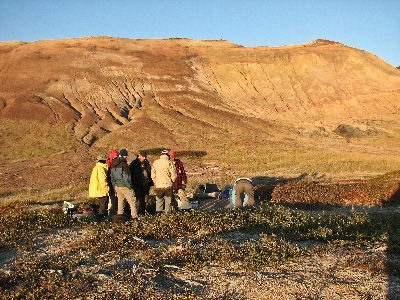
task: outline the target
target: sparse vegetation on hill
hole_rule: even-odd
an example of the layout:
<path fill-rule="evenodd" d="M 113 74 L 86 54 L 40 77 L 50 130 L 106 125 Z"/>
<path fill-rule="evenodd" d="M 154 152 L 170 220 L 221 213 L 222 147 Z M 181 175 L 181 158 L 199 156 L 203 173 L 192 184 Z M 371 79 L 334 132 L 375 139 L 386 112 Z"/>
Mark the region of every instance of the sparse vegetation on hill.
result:
<path fill-rule="evenodd" d="M 396 153 L 400 147 L 397 137 L 390 139 L 382 138 L 371 139 L 367 141 L 357 140 L 350 142 L 345 139 L 312 138 L 292 140 L 282 137 L 281 141 L 266 141 L 259 145 L 256 140 L 247 142 L 251 150 L 244 149 L 231 143 L 220 149 L 217 153 L 212 155 L 212 159 L 219 161 L 237 174 L 272 174 L 299 174 L 303 173 L 325 175 L 344 178 L 353 178 L 359 175 L 373 176 L 398 170 L 400 169 L 400 160 Z"/>
<path fill-rule="evenodd" d="M 18 120 L 0 119 L 0 159 L 3 161 L 14 161 L 32 159 L 43 157 L 51 156 L 55 154 L 75 148 L 80 144 L 78 140 L 66 130 L 65 125 L 61 124 L 52 125 L 45 123 L 36 121 Z"/>

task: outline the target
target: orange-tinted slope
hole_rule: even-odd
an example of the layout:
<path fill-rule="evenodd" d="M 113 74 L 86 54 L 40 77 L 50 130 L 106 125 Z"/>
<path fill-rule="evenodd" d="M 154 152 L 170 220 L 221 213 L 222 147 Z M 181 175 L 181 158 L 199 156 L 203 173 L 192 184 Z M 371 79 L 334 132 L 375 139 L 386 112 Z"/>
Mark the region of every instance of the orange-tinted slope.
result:
<path fill-rule="evenodd" d="M 276 120 L 293 124 L 319 122 L 338 124 L 354 119 L 397 119 L 400 106 L 400 71 L 372 54 L 337 43 L 323 40 L 296 46 L 247 48 L 224 41 L 199 41 L 183 39 L 157 40 L 137 40 L 102 37 L 31 42 L 27 43 L 15 42 L 0 43 L 0 118 L 31 119 L 52 123 L 67 123 L 77 138 L 87 144 L 116 145 L 120 139 L 128 139 L 139 146 L 176 145 L 183 146 L 207 144 L 209 138 L 227 139 L 253 131 L 269 133 L 270 121 Z"/>

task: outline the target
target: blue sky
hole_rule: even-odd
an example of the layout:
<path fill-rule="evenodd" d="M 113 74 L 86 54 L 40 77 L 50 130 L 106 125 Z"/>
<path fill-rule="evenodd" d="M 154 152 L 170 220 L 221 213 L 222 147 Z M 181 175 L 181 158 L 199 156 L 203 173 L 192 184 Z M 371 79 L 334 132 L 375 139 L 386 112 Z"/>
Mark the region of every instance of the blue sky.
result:
<path fill-rule="evenodd" d="M 337 41 L 347 45 L 372 52 L 394 66 L 400 66 L 400 0 L 283 0 L 279 1 L 257 0 L 203 0 L 199 1 L 189 0 L 79 0 L 0 0 L 0 41 L 18 40 L 27 41 L 104 35 L 108 36 L 130 38 L 158 38 L 181 37 L 196 39 L 223 39 L 246 46 L 275 46 L 306 43 L 321 38 Z"/>

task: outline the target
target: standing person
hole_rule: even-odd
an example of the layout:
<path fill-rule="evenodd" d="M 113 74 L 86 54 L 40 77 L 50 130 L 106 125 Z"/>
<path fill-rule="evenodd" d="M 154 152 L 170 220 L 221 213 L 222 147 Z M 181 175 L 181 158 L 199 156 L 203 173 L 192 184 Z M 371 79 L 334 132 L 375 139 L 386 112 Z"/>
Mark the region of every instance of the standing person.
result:
<path fill-rule="evenodd" d="M 107 179 L 108 165 L 107 167 L 106 160 L 107 158 L 104 156 L 99 156 L 91 174 L 89 186 L 89 198 L 97 198 L 99 201 L 99 217 L 103 218 L 106 216 L 107 212 L 109 185 Z"/>
<path fill-rule="evenodd" d="M 110 188 L 109 193 L 108 215 L 109 220 L 112 216 L 116 214 L 117 208 L 117 198 L 115 194 L 115 190 L 112 184 L 111 179 L 110 173 L 112 164 L 112 161 L 119 156 L 119 152 L 116 150 L 112 150 L 110 153 L 109 157 L 106 162 L 108 166 L 107 180 Z"/>
<path fill-rule="evenodd" d="M 251 207 L 255 206 L 254 195 L 254 189 L 252 181 L 250 178 L 238 178 L 235 182 L 235 201 L 234 208 L 238 208 L 242 207 L 242 203 L 241 196 L 242 193 L 246 194 L 248 198 L 247 205 L 247 207 Z"/>
<path fill-rule="evenodd" d="M 117 158 L 119 156 L 119 152 L 116 150 L 112 150 L 110 153 L 109 157 L 106 162 L 106 165 L 107 163 L 109 169 L 111 169 L 111 167 L 113 159 Z"/>
<path fill-rule="evenodd" d="M 136 199 L 138 200 L 138 214 L 144 214 L 146 210 L 146 201 L 148 197 L 150 188 L 153 184 L 151 177 L 151 166 L 147 158 L 147 152 L 141 150 L 137 156 L 135 160 L 130 163 L 130 167 L 132 183 L 133 188 L 135 192 Z"/>
<path fill-rule="evenodd" d="M 156 213 L 160 213 L 164 211 L 165 213 L 169 213 L 171 210 L 171 203 L 173 195 L 173 182 L 176 180 L 177 176 L 176 170 L 174 165 L 169 159 L 168 150 L 163 150 L 160 158 L 153 163 L 151 177 L 154 183 L 156 196 Z M 164 207 L 164 201 L 165 203 L 165 210 Z"/>
<path fill-rule="evenodd" d="M 124 207 L 124 198 L 130 206 L 131 214 L 132 219 L 137 219 L 137 202 L 132 188 L 132 184 L 130 170 L 128 165 L 127 160 L 128 153 L 126 149 L 121 149 L 119 153 L 119 157 L 113 160 L 110 174 L 111 176 L 111 181 L 115 191 L 118 202 L 118 206 L 117 215 L 123 215 Z"/>
<path fill-rule="evenodd" d="M 183 163 L 180 159 L 176 158 L 176 152 L 172 151 L 169 151 L 168 155 L 169 155 L 171 161 L 174 165 L 176 169 L 177 177 L 173 185 L 173 193 L 179 196 L 178 207 L 178 209 L 183 210 L 192 208 L 189 202 L 185 193 L 186 186 L 187 182 L 187 176 L 184 167 Z"/>

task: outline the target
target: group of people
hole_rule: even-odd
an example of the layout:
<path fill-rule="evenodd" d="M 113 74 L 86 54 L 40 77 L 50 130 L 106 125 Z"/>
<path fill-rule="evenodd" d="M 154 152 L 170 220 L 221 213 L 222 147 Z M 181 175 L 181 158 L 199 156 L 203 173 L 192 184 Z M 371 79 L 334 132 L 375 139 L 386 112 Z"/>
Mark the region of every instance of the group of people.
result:
<path fill-rule="evenodd" d="M 186 196 L 185 191 L 187 180 L 187 176 L 182 161 L 177 158 L 175 151 L 163 150 L 159 159 L 154 162 L 152 167 L 147 159 L 147 153 L 140 150 L 135 159 L 129 164 L 127 160 L 128 154 L 127 149 L 121 149 L 119 152 L 115 150 L 111 151 L 109 157 L 99 156 L 91 174 L 89 188 L 89 198 L 98 198 L 99 206 L 99 217 L 103 218 L 123 215 L 125 200 L 129 205 L 132 219 L 137 219 L 138 215 L 146 213 L 146 204 L 150 189 L 154 184 L 156 197 L 156 213 L 170 213 L 173 199 L 177 194 L 177 209 L 182 210 L 186 210 L 192 208 Z"/>

